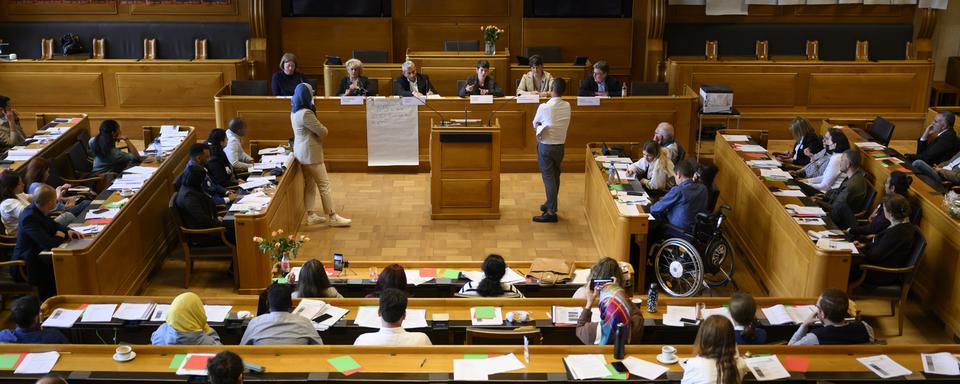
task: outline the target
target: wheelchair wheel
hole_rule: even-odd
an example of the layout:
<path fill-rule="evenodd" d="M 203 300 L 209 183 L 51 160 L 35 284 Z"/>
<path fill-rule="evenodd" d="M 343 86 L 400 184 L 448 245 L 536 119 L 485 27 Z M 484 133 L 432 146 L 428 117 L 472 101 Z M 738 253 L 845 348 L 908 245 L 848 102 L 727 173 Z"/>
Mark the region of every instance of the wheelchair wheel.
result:
<path fill-rule="evenodd" d="M 706 249 L 704 263 L 705 270 L 704 275 L 704 283 L 711 287 L 717 287 L 722 286 L 732 281 L 732 276 L 735 270 L 735 265 L 733 249 L 726 237 L 722 235 L 710 243 Z"/>
<path fill-rule="evenodd" d="M 664 242 L 655 254 L 655 269 L 658 282 L 663 290 L 669 295 L 677 297 L 687 297 L 695 295 L 699 292 L 703 278 L 703 265 L 700 255 L 694 246 L 687 239 L 673 238 Z"/>

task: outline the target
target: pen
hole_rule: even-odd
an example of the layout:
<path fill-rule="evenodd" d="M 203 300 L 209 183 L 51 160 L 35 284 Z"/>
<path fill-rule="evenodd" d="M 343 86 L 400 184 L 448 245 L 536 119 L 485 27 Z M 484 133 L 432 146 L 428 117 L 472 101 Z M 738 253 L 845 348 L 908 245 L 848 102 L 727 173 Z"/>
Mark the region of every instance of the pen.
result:
<path fill-rule="evenodd" d="M 424 357 L 419 366 L 421 369 L 424 365 L 426 361 L 426 357 L 425 359 Z"/>

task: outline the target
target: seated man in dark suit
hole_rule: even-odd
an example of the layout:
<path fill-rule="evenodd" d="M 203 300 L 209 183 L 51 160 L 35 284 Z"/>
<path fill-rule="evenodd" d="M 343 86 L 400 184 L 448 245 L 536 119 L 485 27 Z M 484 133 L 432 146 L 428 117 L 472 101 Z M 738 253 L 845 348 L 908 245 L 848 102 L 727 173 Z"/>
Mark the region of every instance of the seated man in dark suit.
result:
<path fill-rule="evenodd" d="M 829 212 L 829 216 L 839 228 L 845 230 L 856 224 L 854 213 L 864 207 L 868 191 L 870 187 L 864 172 L 860 167 L 861 159 L 859 152 L 851 149 L 844 152 L 840 160 L 841 182 L 834 188 L 829 189 L 825 194 L 815 194 L 812 198 L 820 207 Z"/>
<path fill-rule="evenodd" d="M 400 96 L 406 97 L 415 96 L 419 97 L 426 95 L 437 94 L 436 90 L 430 82 L 429 77 L 418 73 L 416 66 L 413 62 L 408 60 L 402 64 L 402 75 L 398 77 L 394 80 L 394 94 Z"/>
<path fill-rule="evenodd" d="M 458 92 L 460 97 L 466 97 L 470 95 L 492 95 L 495 97 L 503 97 L 504 93 L 495 80 L 490 74 L 490 63 L 486 60 L 479 60 L 477 63 L 476 75 L 472 75 L 467 79 L 465 87 L 461 88 Z"/>
<path fill-rule="evenodd" d="M 650 212 L 657 219 L 652 221 L 648 238 L 651 245 L 655 244 L 667 238 L 681 236 L 692 231 L 697 215 L 706 211 L 708 207 L 709 196 L 705 186 L 692 180 L 696 170 L 695 162 L 688 160 L 679 163 L 675 169 L 675 176 L 676 185 L 669 190 L 663 197 L 651 206 Z M 658 223 L 665 222 L 671 225 L 668 227 Z"/>
<path fill-rule="evenodd" d="M 184 183 L 187 175 L 187 171 L 191 166 L 197 165 L 204 169 L 210 156 L 210 149 L 208 145 L 204 143 L 197 143 L 191 145 L 188 152 L 190 158 L 184 170 L 178 177 L 175 182 L 175 189 L 179 190 Z M 236 195 L 225 187 L 214 182 L 210 175 L 205 172 L 203 180 L 203 189 L 213 200 L 216 205 L 226 205 L 236 200 Z"/>
<path fill-rule="evenodd" d="M 185 227 L 192 229 L 200 229 L 222 227 L 226 228 L 225 236 L 231 243 L 235 244 L 235 233 L 233 223 L 224 223 L 220 217 L 213 199 L 204 191 L 203 184 L 207 173 L 205 169 L 197 165 L 188 167 L 184 174 L 183 183 L 178 190 L 174 204 L 179 213 Z M 204 237 L 194 236 L 191 241 L 199 245 L 217 245 L 221 243 L 220 236 L 209 235 Z"/>
<path fill-rule="evenodd" d="M 49 250 L 60 245 L 69 239 L 81 239 L 82 235 L 57 222 L 47 215 L 57 206 L 57 196 L 55 190 L 48 185 L 44 184 L 37 188 L 32 197 L 33 202 L 21 212 L 19 220 L 19 229 L 12 260 L 26 260 L 27 281 L 38 288 L 41 301 L 56 295 L 56 283 L 51 259 L 42 257 L 41 252 Z"/>
<path fill-rule="evenodd" d="M 960 149 L 960 142 L 954 129 L 955 116 L 953 112 L 944 110 L 939 112 L 936 116 L 933 123 L 926 128 L 921 136 L 918 140 L 916 154 L 907 156 L 910 161 L 921 161 L 928 166 L 932 164 L 938 164 L 950 160 Z M 933 139 L 933 143 L 929 142 Z"/>
<path fill-rule="evenodd" d="M 623 84 L 614 77 L 608 75 L 609 71 L 609 66 L 607 62 L 603 60 L 599 60 L 593 66 L 593 73 L 592 77 L 587 77 L 585 81 L 581 82 L 581 86 L 578 92 L 578 96 L 605 96 L 618 97 L 622 95 L 622 90 Z"/>
<path fill-rule="evenodd" d="M 4 330 L 0 331 L 0 344 L 5 343 L 32 344 L 69 344 L 68 339 L 59 331 L 55 329 L 41 329 L 40 314 L 40 301 L 36 296 L 31 295 L 18 298 L 14 303 L 11 309 L 10 318 L 16 323 L 17 327 L 12 330 Z"/>

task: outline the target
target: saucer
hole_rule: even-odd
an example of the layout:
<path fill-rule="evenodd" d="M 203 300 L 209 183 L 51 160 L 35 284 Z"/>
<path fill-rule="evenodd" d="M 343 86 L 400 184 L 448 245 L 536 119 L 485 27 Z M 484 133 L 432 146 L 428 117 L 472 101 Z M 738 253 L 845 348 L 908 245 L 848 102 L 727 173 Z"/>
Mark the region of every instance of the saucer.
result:
<path fill-rule="evenodd" d="M 119 354 L 114 353 L 113 357 L 113 360 L 119 362 L 126 362 L 132 360 L 136 357 L 136 352 L 131 351 L 128 357 L 129 358 L 124 359 L 120 357 L 119 358 Z"/>
<path fill-rule="evenodd" d="M 656 356 L 656 360 L 664 364 L 672 364 L 677 363 L 678 359 L 676 355 L 672 355 L 672 359 L 667 359 L 663 357 L 663 354 L 659 354 Z"/>

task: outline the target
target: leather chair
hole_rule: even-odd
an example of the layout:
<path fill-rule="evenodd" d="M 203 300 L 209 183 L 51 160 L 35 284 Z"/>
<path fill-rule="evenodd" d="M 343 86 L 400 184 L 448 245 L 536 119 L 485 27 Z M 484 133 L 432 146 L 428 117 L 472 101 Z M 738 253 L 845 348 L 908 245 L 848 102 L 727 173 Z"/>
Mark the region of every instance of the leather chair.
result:
<path fill-rule="evenodd" d="M 444 51 L 452 52 L 475 51 L 480 51 L 480 40 L 445 40 L 444 43 Z"/>
<path fill-rule="evenodd" d="M 863 272 L 858 280 L 851 283 L 848 287 L 848 295 L 853 299 L 872 299 L 889 300 L 891 307 L 891 316 L 898 315 L 898 335 L 903 335 L 903 312 L 901 305 L 906 303 L 915 273 L 924 253 L 927 243 L 922 234 L 918 232 L 907 265 L 901 268 L 889 268 L 867 264 L 863 264 L 859 266 Z M 862 286 L 868 274 L 877 272 L 901 275 L 901 284 L 878 286 L 868 290 Z"/>
<path fill-rule="evenodd" d="M 92 162 L 85 149 L 85 145 L 77 141 L 66 153 L 62 153 L 54 158 L 51 171 L 51 178 L 54 178 L 54 173 L 61 183 L 67 183 L 77 186 L 86 186 L 97 192 L 103 191 L 106 187 L 107 180 L 104 174 L 97 175 L 92 173 Z"/>
<path fill-rule="evenodd" d="M 270 93 L 269 82 L 266 80 L 233 80 L 231 83 L 231 94 L 241 96 L 268 96 Z"/>
<path fill-rule="evenodd" d="M 0 310 L 5 308 L 6 301 L 14 296 L 35 295 L 39 294 L 37 288 L 24 281 L 19 281 L 13 276 L 12 271 L 17 270 L 22 277 L 26 278 L 26 264 L 24 260 L 11 260 L 12 253 L 16 242 L 16 238 L 11 236 L 0 235 L 0 292 L 4 292 L 0 298 Z"/>
<path fill-rule="evenodd" d="M 388 63 L 389 59 L 388 52 L 381 50 L 354 50 L 352 53 L 353 58 L 355 58 L 365 63 Z"/>
<path fill-rule="evenodd" d="M 512 344 L 522 344 L 525 336 L 530 344 L 538 345 L 542 344 L 543 338 L 541 331 L 537 328 L 533 327 L 523 327 L 505 330 L 501 329 L 490 329 L 470 327 L 466 329 L 465 345 L 481 345 L 488 344 L 480 341 L 483 340 L 488 341 L 495 345 Z"/>
<path fill-rule="evenodd" d="M 319 93 L 318 84 L 318 79 L 310 78 L 305 78 L 306 81 L 311 87 L 314 91 L 315 94 Z"/>
<path fill-rule="evenodd" d="M 176 192 L 171 197 L 168 205 L 174 224 L 177 228 L 177 232 L 184 256 L 185 267 L 185 283 L 184 288 L 188 290 L 195 259 L 232 259 L 234 267 L 237 265 L 236 254 L 236 247 L 226 237 L 226 229 L 222 227 L 196 229 L 184 228 L 179 209 L 175 206 Z M 219 235 L 222 245 L 202 246 L 192 244 L 190 240 L 192 235 Z M 238 286 L 238 274 L 233 272 L 235 286 Z"/>
<path fill-rule="evenodd" d="M 888 146 L 893 134 L 895 127 L 893 123 L 879 116 L 874 119 L 873 123 L 868 132 L 869 136 L 884 146 Z"/>
<path fill-rule="evenodd" d="M 562 61 L 561 50 L 560 46 L 543 46 L 539 47 L 529 47 L 525 48 L 525 55 L 529 57 L 535 54 L 540 55 L 543 63 L 559 63 Z"/>

